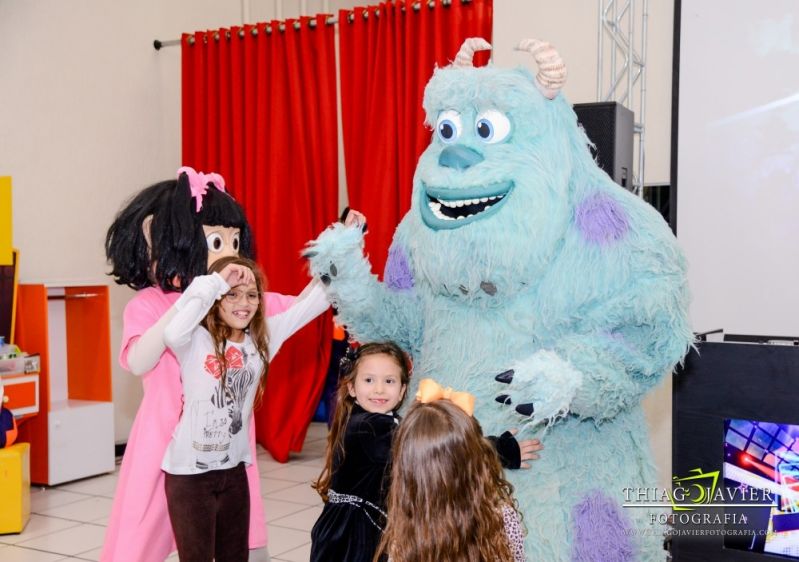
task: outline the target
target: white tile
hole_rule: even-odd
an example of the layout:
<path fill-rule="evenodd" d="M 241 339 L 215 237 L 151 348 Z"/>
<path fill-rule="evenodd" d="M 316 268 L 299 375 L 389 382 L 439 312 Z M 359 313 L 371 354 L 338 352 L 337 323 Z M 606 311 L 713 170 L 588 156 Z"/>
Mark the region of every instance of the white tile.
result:
<path fill-rule="evenodd" d="M 44 552 L 22 548 L 15 546 L 5 546 L 0 548 L 0 559 L 4 562 L 54 562 L 64 559 L 63 554 Z"/>
<path fill-rule="evenodd" d="M 102 547 L 99 547 L 86 552 L 80 553 L 76 555 L 76 559 L 85 560 L 96 562 L 100 561 L 100 556 L 102 551 Z"/>
<path fill-rule="evenodd" d="M 312 489 L 309 484 L 297 484 L 297 485 L 264 495 L 266 499 L 275 499 L 305 504 L 309 506 L 321 504 L 322 500 L 315 490 Z"/>
<path fill-rule="evenodd" d="M 272 560 L 269 553 L 268 548 L 264 547 L 263 548 L 255 549 L 249 551 L 248 562 L 272 562 Z"/>
<path fill-rule="evenodd" d="M 309 533 L 313 527 L 322 511 L 323 505 L 317 505 L 271 521 L 269 522 L 274 526 L 280 526 L 302 531 Z"/>
<path fill-rule="evenodd" d="M 261 495 L 264 496 L 269 493 L 270 493 L 296 485 L 296 482 L 288 480 L 282 480 L 270 478 L 260 478 L 261 490 Z"/>
<path fill-rule="evenodd" d="M 64 505 L 87 498 L 87 495 L 73 492 L 59 490 L 55 488 L 42 488 L 35 491 L 31 489 L 31 513 L 38 513 L 56 507 Z"/>
<path fill-rule="evenodd" d="M 295 502 L 283 501 L 272 498 L 264 498 L 264 512 L 265 520 L 268 522 L 275 520 L 308 508 L 308 505 Z"/>
<path fill-rule="evenodd" d="M 325 459 L 323 455 L 318 457 L 312 458 L 305 460 L 298 459 L 292 462 L 292 467 L 296 464 L 303 466 L 309 466 L 314 467 L 321 473 L 322 468 L 325 466 Z"/>
<path fill-rule="evenodd" d="M 280 560 L 287 562 L 308 562 L 310 558 L 311 543 L 308 543 L 298 548 L 281 554 Z M 276 562 L 277 562 L 277 559 L 272 559 Z"/>
<path fill-rule="evenodd" d="M 304 465 L 296 463 L 291 464 L 278 469 L 273 470 L 268 473 L 268 478 L 273 478 L 298 482 L 309 483 L 319 477 L 321 470 L 317 467 Z"/>
<path fill-rule="evenodd" d="M 306 532 L 279 527 L 272 527 L 271 524 L 268 528 L 268 548 L 271 555 L 279 559 L 283 553 L 293 550 L 310 542 L 310 535 Z"/>
<path fill-rule="evenodd" d="M 326 440 L 328 435 L 328 429 L 327 424 L 319 422 L 314 422 L 310 424 L 306 434 L 305 444 L 316 441 L 321 439 Z"/>
<path fill-rule="evenodd" d="M 260 474 L 262 475 L 271 471 L 285 467 L 286 465 L 273 460 L 272 457 L 267 455 L 268 456 L 261 456 L 257 457 L 257 462 Z"/>
<path fill-rule="evenodd" d="M 102 546 L 105 533 L 105 527 L 91 524 L 82 524 L 75 527 L 42 536 L 19 543 L 19 547 L 31 548 L 60 554 L 73 556 L 79 553 L 88 551 Z"/>
<path fill-rule="evenodd" d="M 96 522 L 99 520 L 105 520 L 109 517 L 112 506 L 112 499 L 99 496 L 94 496 L 64 505 L 39 512 L 42 515 L 83 522 Z"/>
<path fill-rule="evenodd" d="M 115 473 L 86 479 L 72 483 L 58 486 L 57 490 L 62 490 L 69 491 L 97 496 L 101 496 L 113 498 L 119 476 Z"/>
<path fill-rule="evenodd" d="M 58 531 L 79 525 L 78 522 L 32 514 L 22 533 L 18 534 L 0 535 L 0 543 L 10 544 L 14 544 L 40 536 Z"/>

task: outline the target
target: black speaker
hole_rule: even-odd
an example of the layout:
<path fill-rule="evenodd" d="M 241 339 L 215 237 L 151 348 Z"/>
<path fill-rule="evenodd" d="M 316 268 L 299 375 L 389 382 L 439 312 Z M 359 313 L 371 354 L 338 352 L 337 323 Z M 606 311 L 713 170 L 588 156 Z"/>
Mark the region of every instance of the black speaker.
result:
<path fill-rule="evenodd" d="M 626 189 L 632 190 L 634 116 L 632 111 L 617 102 L 598 102 L 592 103 L 577 104 L 573 106 L 579 122 L 583 127 L 588 137 L 595 146 L 591 151 L 600 166 L 613 180 Z"/>

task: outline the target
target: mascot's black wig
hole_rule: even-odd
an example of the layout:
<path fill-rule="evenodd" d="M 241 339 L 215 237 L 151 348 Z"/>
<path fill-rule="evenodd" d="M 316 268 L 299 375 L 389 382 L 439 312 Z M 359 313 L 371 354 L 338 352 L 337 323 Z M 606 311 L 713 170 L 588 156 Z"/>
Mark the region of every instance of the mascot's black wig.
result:
<path fill-rule="evenodd" d="M 156 285 L 165 291 L 179 291 L 188 286 L 193 278 L 207 273 L 208 250 L 203 225 L 240 228 L 239 256 L 253 259 L 252 234 L 242 208 L 232 197 L 209 182 L 207 191 L 202 198 L 202 208 L 197 212 L 186 173 L 181 173 L 178 179 L 159 182 L 139 192 L 123 207 L 108 230 L 105 243 L 106 258 L 113 268 L 110 273 L 118 284 L 126 285 L 137 290 Z M 146 217 L 152 217 L 149 227 L 149 240 L 145 233 Z"/>

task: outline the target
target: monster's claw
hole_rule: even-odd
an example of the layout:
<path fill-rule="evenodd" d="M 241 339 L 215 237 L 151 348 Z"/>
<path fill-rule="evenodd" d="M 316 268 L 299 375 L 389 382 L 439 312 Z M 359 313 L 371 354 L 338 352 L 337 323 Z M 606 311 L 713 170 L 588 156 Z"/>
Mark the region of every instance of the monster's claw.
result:
<path fill-rule="evenodd" d="M 312 250 L 308 250 L 308 251 L 302 253 L 301 256 L 305 259 L 310 259 L 318 255 L 318 252 Z"/>
<path fill-rule="evenodd" d="M 495 401 L 501 403 L 499 404 L 507 405 L 511 405 L 511 399 L 509 395 L 503 394 L 501 395 L 496 396 Z"/>
<path fill-rule="evenodd" d="M 512 381 L 515 373 L 513 369 L 509 369 L 499 374 L 495 377 L 495 381 L 506 384 L 510 384 Z"/>
<path fill-rule="evenodd" d="M 534 408 L 532 403 L 519 404 L 516 408 L 515 407 L 516 412 L 524 416 L 531 416 L 534 412 Z"/>

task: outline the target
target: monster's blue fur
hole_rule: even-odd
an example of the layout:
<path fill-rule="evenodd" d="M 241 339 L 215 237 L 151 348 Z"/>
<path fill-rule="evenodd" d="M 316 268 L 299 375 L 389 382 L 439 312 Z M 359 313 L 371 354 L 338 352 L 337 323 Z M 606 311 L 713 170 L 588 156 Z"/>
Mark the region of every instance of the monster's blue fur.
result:
<path fill-rule="evenodd" d="M 406 279 L 401 290 L 378 283 L 362 253 L 360 231 L 337 226 L 323 233 L 313 244 L 312 272 L 330 277 L 329 294 L 340 311 L 340 319 L 359 341 L 394 339 L 414 356 L 414 382 L 430 375 L 442 383 L 477 395 L 476 415 L 488 435 L 523 425 L 522 439 L 539 434 L 546 448 L 531 470 L 509 472 L 529 531 L 526 547 L 530 560 L 568 561 L 572 552 L 571 511 L 598 488 L 620 505 L 624 501 L 623 488 L 656 485 L 640 400 L 682 358 L 693 338 L 687 319 L 688 296 L 684 258 L 665 222 L 651 207 L 618 186 L 593 161 L 573 110 L 561 94 L 551 101 L 541 96 L 530 73 L 524 69 L 439 68 L 426 88 L 424 106 L 432 127 L 441 111 L 458 110 L 464 126 L 455 143 L 480 153 L 483 160 L 463 170 L 438 164 L 446 145 L 436 134 L 417 164 L 411 208 L 398 227 L 392 245 L 407 257 L 412 283 Z M 427 205 L 426 186 L 457 198 L 458 191 L 510 180 L 515 185 L 497 212 L 455 228 L 433 229 L 422 219 L 421 205 Z M 663 560 L 661 538 L 651 533 L 645 510 L 626 510 L 632 527 L 645 530 L 634 537 L 637 560 Z M 475 131 L 475 116 L 488 109 L 501 111 L 512 124 L 507 139 L 487 145 Z M 497 394 L 509 394 L 514 404 L 532 402 L 536 412 L 527 420 L 493 399 Z M 512 367 L 516 375 L 510 387 L 494 381 L 495 375 Z"/>

